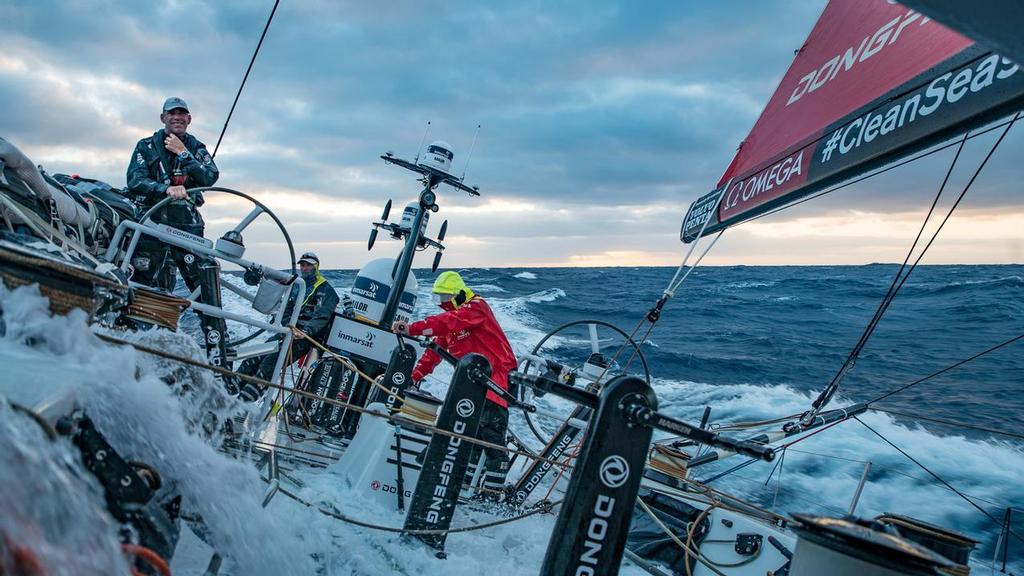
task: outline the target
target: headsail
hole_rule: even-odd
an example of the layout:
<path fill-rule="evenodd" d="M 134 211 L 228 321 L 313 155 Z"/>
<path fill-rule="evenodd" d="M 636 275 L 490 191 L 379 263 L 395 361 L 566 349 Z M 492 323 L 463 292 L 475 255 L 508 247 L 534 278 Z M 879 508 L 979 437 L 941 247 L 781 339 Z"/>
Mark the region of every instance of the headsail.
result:
<path fill-rule="evenodd" d="M 1013 112 L 1024 107 L 1024 75 L 1014 63 L 920 13 L 886 0 L 831 0 L 716 188 L 692 204 L 683 222 L 681 238 L 685 243 L 751 218 Z"/>

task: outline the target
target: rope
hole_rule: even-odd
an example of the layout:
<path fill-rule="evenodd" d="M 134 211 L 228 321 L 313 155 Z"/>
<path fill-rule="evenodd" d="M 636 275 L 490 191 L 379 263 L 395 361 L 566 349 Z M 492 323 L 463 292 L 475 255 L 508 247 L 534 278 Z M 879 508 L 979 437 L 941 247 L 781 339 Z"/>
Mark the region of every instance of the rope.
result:
<path fill-rule="evenodd" d="M 689 560 L 691 556 L 699 561 L 712 572 L 719 576 L 727 576 L 712 565 L 697 551 L 693 551 L 689 546 L 692 534 L 692 530 L 688 530 L 688 536 L 686 544 L 680 540 L 671 529 L 662 522 L 642 498 L 638 498 L 637 503 L 672 541 L 683 550 L 685 555 L 684 562 L 688 576 L 692 576 Z M 704 510 L 698 518 L 702 520 L 709 510 L 717 505 L 713 504 Z M 695 526 L 699 521 L 694 523 Z"/>
<path fill-rule="evenodd" d="M 810 433 L 800 437 L 790 442 L 781 445 L 778 449 L 783 451 L 796 444 L 813 436 L 848 420 L 851 417 L 846 417 L 819 428 Z M 708 479 L 703 481 L 704 485 L 733 473 L 760 460 L 756 458 L 751 458 L 725 471 L 715 475 Z"/>
<path fill-rule="evenodd" d="M 967 134 L 963 139 L 929 212 L 909 252 L 894 281 L 871 321 L 866 328 L 860 339 L 830 383 L 814 402 L 803 422 L 809 422 L 833 397 L 843 377 L 852 368 L 871 335 L 896 295 L 916 268 L 975 181 L 1020 115 L 1019 111 L 1006 125 L 1002 133 L 992 146 L 967 183 L 943 219 L 913 263 L 901 278 L 900 274 L 903 270 L 923 232 L 952 172 L 963 146 L 967 139 Z"/>
<path fill-rule="evenodd" d="M 361 377 L 367 380 L 387 396 L 391 396 L 393 392 L 381 384 L 381 379 L 371 377 L 361 370 L 347 358 L 336 353 L 328 349 L 302 331 L 295 328 L 300 338 L 304 338 L 310 341 L 313 346 L 320 350 L 326 355 L 337 359 L 344 365 L 355 372 Z M 518 401 L 505 390 L 502 397 L 510 406 L 525 409 L 527 405 Z M 496 389 L 502 389 L 492 379 L 488 378 L 490 382 Z M 488 391 L 495 391 L 489 388 Z M 414 339 L 410 337 L 406 336 L 407 338 Z"/>
<path fill-rule="evenodd" d="M 913 253 L 943 193 L 967 140 L 969 133 L 965 133 L 935 197 L 903 262 L 895 274 L 889 287 L 854 347 L 830 382 L 815 400 L 804 422 L 810 422 L 817 414 L 831 399 L 845 376 L 854 366 L 867 342 L 877 327 L 879 322 L 905 281 L 916 266 L 917 262 L 907 271 L 906 277 L 902 276 Z M 927 246 L 919 256 L 918 261 L 927 249 Z M 966 192 L 966 187 L 961 196 Z"/>
<path fill-rule="evenodd" d="M 425 529 L 413 530 L 375 524 L 352 518 L 334 510 L 327 509 L 321 506 L 317 506 L 284 488 L 279 486 L 278 491 L 287 497 L 309 508 L 313 508 L 322 514 L 340 521 L 364 528 L 386 532 L 410 535 L 443 535 L 469 532 L 486 529 L 506 524 L 541 513 L 549 512 L 556 506 L 560 505 L 562 501 L 544 503 L 522 514 L 487 523 L 463 527 L 444 529 Z"/>
<path fill-rule="evenodd" d="M 764 427 L 780 423 L 789 421 L 801 415 L 799 414 L 793 414 L 791 415 L 772 419 L 756 421 L 732 423 L 720 424 L 710 424 L 709 429 L 713 430 L 724 431 L 743 430 L 747 429 Z"/>
<path fill-rule="evenodd" d="M 145 561 L 160 574 L 163 576 L 172 576 L 169 564 L 155 552 L 149 548 L 139 545 L 124 543 L 122 546 L 122 550 L 125 554 Z M 140 576 L 143 574 L 133 568 L 132 571 L 133 576 Z"/>
<path fill-rule="evenodd" d="M 327 460 L 337 460 L 341 457 L 332 454 L 314 451 L 304 450 L 290 446 L 267 442 L 259 441 L 253 441 L 252 444 L 257 447 L 261 446 L 294 452 L 320 458 Z"/>
<path fill-rule="evenodd" d="M 736 496 L 716 489 L 701 482 L 690 478 L 681 478 L 680 481 L 688 485 L 695 494 L 702 495 L 722 509 L 729 510 L 749 516 L 757 516 L 768 522 L 783 526 L 789 523 L 792 519 L 747 501 L 743 500 Z M 664 490 L 660 490 L 656 487 L 651 486 L 646 488 L 653 492 L 677 498 L 681 498 L 679 494 Z M 743 509 L 729 505 L 727 501 L 739 502 L 743 504 Z M 761 482 L 757 479 L 756 483 L 760 486 Z M 737 477 L 746 479 L 743 475 Z M 686 500 L 686 495 L 681 497 Z"/>
<path fill-rule="evenodd" d="M 853 418 L 889 445 L 895 449 L 912 462 L 956 494 L 961 498 L 1002 528 L 1004 524 L 988 512 L 937 474 L 910 455 L 909 454 L 859 418 L 855 416 Z M 1024 539 L 1018 534 L 1010 528 L 1007 528 L 1008 533 L 1012 535 L 1024 544 Z"/>
<path fill-rule="evenodd" d="M 304 397 L 317 400 L 361 413 L 384 419 L 393 424 L 409 424 L 409 422 L 398 418 L 339 400 L 284 386 L 256 377 L 211 365 L 190 358 L 169 353 L 140 344 L 101 334 L 95 334 L 97 338 L 110 343 L 128 346 L 145 353 L 168 359 L 223 375 L 234 377 L 263 386 L 279 390 L 283 389 Z M 494 449 L 548 463 L 559 468 L 566 467 L 562 463 L 524 451 L 511 448 L 472 437 L 448 431 L 431 425 L 415 423 L 419 427 L 440 435 L 459 439 L 482 447 Z"/>
<path fill-rule="evenodd" d="M 234 111 L 264 40 L 278 7 L 280 0 L 276 0 L 265 25 L 244 76 L 235 97 L 218 139 L 211 157 L 215 158 L 220 145 L 225 134 Z"/>
<path fill-rule="evenodd" d="M 968 429 L 985 432 L 998 435 L 1002 435 L 1019 440 L 1024 440 L 1024 435 L 990 428 L 937 418 L 911 414 L 885 408 L 870 407 L 869 410 L 880 412 L 892 415 L 941 424 L 955 427 Z"/>
<path fill-rule="evenodd" d="M 989 353 L 997 350 L 1024 338 L 1024 333 L 989 348 L 970 357 L 955 363 L 947 367 L 905 385 L 899 388 L 881 395 L 867 402 L 868 405 L 873 404 L 886 399 L 891 396 L 904 391 L 909 388 L 970 362 Z"/>
<path fill-rule="evenodd" d="M 690 273 L 698 267 L 706 255 L 710 252 L 711 248 L 715 245 L 724 232 L 723 228 L 713 239 L 711 243 L 707 246 L 699 257 L 680 279 L 676 281 L 686 262 L 690 254 L 688 254 L 670 282 L 664 293 L 669 298 L 673 297 L 675 292 L 686 279 Z"/>

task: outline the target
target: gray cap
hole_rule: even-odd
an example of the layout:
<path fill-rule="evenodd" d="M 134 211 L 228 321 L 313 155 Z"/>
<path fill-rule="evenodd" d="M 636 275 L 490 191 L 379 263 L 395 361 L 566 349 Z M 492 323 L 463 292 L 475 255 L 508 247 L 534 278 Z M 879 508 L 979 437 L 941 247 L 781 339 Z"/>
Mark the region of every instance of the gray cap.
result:
<path fill-rule="evenodd" d="M 313 265 L 319 266 L 320 262 L 318 256 L 313 252 L 306 252 L 298 259 L 298 263 L 302 263 L 304 262 Z"/>
<path fill-rule="evenodd" d="M 187 103 L 182 99 L 178 97 L 171 97 L 166 99 L 163 105 L 163 112 L 167 112 L 174 109 L 179 108 L 185 109 L 187 113 L 189 110 Z"/>

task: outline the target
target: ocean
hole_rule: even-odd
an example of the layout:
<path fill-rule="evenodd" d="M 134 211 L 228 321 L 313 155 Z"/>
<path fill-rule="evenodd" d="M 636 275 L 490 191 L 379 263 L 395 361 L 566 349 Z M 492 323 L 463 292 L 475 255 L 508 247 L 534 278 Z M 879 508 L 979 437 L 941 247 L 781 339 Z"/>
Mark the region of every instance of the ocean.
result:
<path fill-rule="evenodd" d="M 554 518 L 543 514 L 487 531 L 451 535 L 446 561 L 390 535 L 344 525 L 277 496 L 265 510 L 260 506 L 264 485 L 255 470 L 198 438 L 186 422 L 222 399 L 169 388 L 163 380 L 174 368 L 128 348 L 112 347 L 96 339 L 82 317 L 50 318 L 34 288 L 0 289 L 5 326 L 0 342 L 1 377 L 28 386 L 55 380 L 71 382 L 99 428 L 125 456 L 154 464 L 183 495 L 185 512 L 203 515 L 216 548 L 229 558 L 224 574 L 311 574 L 320 566 L 329 574 L 537 574 Z M 662 412 L 695 423 L 710 405 L 712 426 L 801 413 L 833 376 L 871 318 L 897 267 L 890 264 L 853 267 L 709 267 L 696 269 L 665 307 L 661 319 L 641 345 Z M 777 511 L 840 515 L 845 513 L 867 462 L 872 468 L 855 514 L 866 518 L 885 512 L 909 515 L 962 532 L 979 541 L 973 568 L 988 571 L 1000 527 L 856 421 L 848 421 L 790 447 L 781 463 L 757 463 L 712 481 L 714 485 Z M 915 271 L 884 317 L 855 368 L 848 374 L 830 407 L 870 400 L 1024 332 L 1024 266 L 923 266 Z M 0 402 L 0 481 L 8 487 L 0 502 L 16 514 L 0 514 L 0 531 L 16 540 L 25 526 L 9 521 L 22 515 L 49 519 L 32 534 L 47 533 L 55 544 L 44 550 L 52 564 L 76 574 L 116 572 L 115 526 L 103 518 L 101 497 L 93 485 L 84 491 L 60 471 L 76 468 L 66 447 L 49 443 L 30 421 L 18 419 Z M 660 295 L 675 270 L 670 268 L 461 269 L 470 286 L 490 302 L 518 354 L 530 353 L 550 330 L 572 321 L 596 319 L 630 332 Z M 860 418 L 997 519 L 1013 506 L 1015 531 L 1024 534 L 1024 445 L 1015 437 L 869 411 Z M 887 409 L 1024 435 L 1024 341 L 1019 341 L 885 400 Z M 352 497 L 329 471 L 301 474 L 300 496 L 365 520 L 391 525 L 402 523 L 393 510 L 378 510 Z M 592 350 L 586 325 L 550 338 L 540 353 L 566 362 L 581 362 Z M 187 531 L 172 565 L 176 573 L 201 572 L 212 552 Z M 436 312 L 428 293 L 433 275 L 418 269 L 417 317 Z M 604 354 L 614 353 L 623 339 L 601 324 L 596 341 Z M 133 337 L 164 349 L 181 350 L 182 342 L 151 333 Z M 1013 572 L 1024 570 L 1024 543 L 1011 539 L 1008 558 Z M 512 414 L 511 430 L 530 444 L 539 444 L 520 414 Z M 710 479 L 743 460 L 731 459 L 693 472 L 697 478 Z M 356 271 L 327 271 L 325 275 L 339 291 L 349 288 Z M 443 396 L 449 369 L 442 366 L 423 386 Z M 217 389 L 208 373 L 189 370 L 196 391 Z M 550 412 L 568 409 L 549 395 L 536 402 Z M 185 316 L 184 332 L 195 331 L 195 318 Z M 459 513 L 455 525 L 482 520 Z M 79 513 L 59 513 L 54 504 L 73 506 Z M 624 564 L 622 574 L 640 574 L 637 568 Z M 242 306 L 228 294 L 228 307 Z M 635 358 L 628 371 L 643 368 Z"/>
<path fill-rule="evenodd" d="M 860 266 L 699 267 L 683 283 L 642 346 L 662 411 L 698 423 L 705 406 L 711 406 L 711 423 L 760 420 L 802 412 L 835 375 L 879 305 L 899 267 L 888 263 Z M 918 266 L 885 313 L 830 408 L 870 400 L 1024 333 L 1024 265 Z M 865 517 L 887 512 L 913 516 L 964 532 L 982 542 L 974 556 L 990 560 L 999 526 L 855 421 L 849 421 L 798 444 L 786 456 L 781 474 L 769 463 L 757 463 L 714 482 L 781 512 L 845 513 L 866 462 L 873 464 L 856 513 Z M 545 333 L 565 323 L 593 318 L 611 323 L 629 334 L 661 295 L 676 268 L 623 268 L 460 269 L 468 284 L 492 304 L 518 354 L 529 353 Z M 1015 531 L 1024 532 L 1024 444 L 1020 439 L 973 429 L 871 412 L 862 419 L 1000 520 L 1008 507 L 1015 507 Z M 887 398 L 877 406 L 899 412 L 1024 435 L 1024 339 Z M 578 365 L 591 350 L 585 327 L 578 327 L 546 354 Z M 418 269 L 420 315 L 435 313 L 428 291 L 434 275 Z M 708 478 L 738 463 L 734 460 L 709 467 L 696 477 Z M 352 282 L 353 270 L 328 274 L 341 288 Z M 1024 558 L 1024 543 L 1012 540 L 1010 557 Z M 612 353 L 622 341 L 601 328 Z"/>

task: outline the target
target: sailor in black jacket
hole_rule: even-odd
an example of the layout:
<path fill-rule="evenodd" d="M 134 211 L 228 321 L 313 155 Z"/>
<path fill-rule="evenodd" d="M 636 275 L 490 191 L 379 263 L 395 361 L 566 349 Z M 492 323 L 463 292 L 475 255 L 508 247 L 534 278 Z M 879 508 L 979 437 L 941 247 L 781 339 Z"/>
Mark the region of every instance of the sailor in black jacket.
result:
<path fill-rule="evenodd" d="M 296 328 L 323 345 L 328 336 L 333 314 L 339 303 L 339 295 L 319 271 L 320 260 L 314 252 L 305 252 L 298 261 L 300 272 L 305 282 L 305 293 L 300 295 L 295 284 L 282 317 L 283 322 L 290 320 L 292 311 L 297 303 L 301 306 L 296 323 Z M 244 374 L 250 374 L 266 380 L 274 381 L 273 371 L 277 357 L 275 353 L 248 359 L 243 362 L 238 371 Z M 313 347 L 307 339 L 298 337 L 297 332 L 291 348 L 292 360 L 296 361 Z M 239 397 L 244 400 L 255 401 L 263 394 L 262 387 L 247 381 L 242 387 Z M 281 340 L 280 335 L 270 340 Z"/>
<path fill-rule="evenodd" d="M 172 97 L 165 101 L 160 118 L 165 127 L 137 143 L 127 171 L 127 184 L 128 194 L 144 212 L 166 197 L 175 199 L 154 216 L 154 221 L 200 236 L 204 233 L 204 222 L 197 209 L 205 202 L 200 192 L 189 198 L 185 191 L 190 188 L 211 186 L 218 180 L 219 172 L 205 145 L 186 131 L 191 121 L 188 105 L 180 98 Z M 196 257 L 182 249 L 168 246 L 153 238 L 144 236 L 132 261 L 135 281 L 169 291 L 173 290 L 175 282 L 175 268 L 179 269 L 189 289 L 194 290 L 197 284 Z M 166 260 L 169 254 L 173 260 Z"/>

